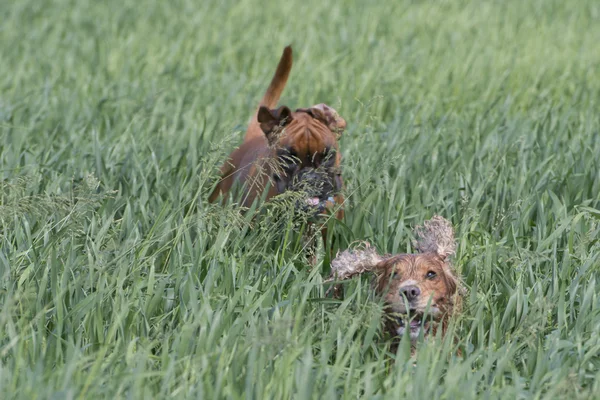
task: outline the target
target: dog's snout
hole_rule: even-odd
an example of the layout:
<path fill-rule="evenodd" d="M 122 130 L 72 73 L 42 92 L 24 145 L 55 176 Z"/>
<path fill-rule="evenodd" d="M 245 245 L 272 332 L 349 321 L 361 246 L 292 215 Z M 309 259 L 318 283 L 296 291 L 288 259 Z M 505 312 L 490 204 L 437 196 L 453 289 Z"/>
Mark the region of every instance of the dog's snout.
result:
<path fill-rule="evenodd" d="M 322 179 L 322 177 L 320 173 L 316 170 L 312 168 L 306 168 L 302 170 L 301 171 L 299 175 L 299 179 L 310 180 L 318 180 Z"/>
<path fill-rule="evenodd" d="M 307 167 L 301 169 L 294 175 L 290 189 L 296 191 L 302 191 L 309 197 L 317 197 L 323 200 L 330 196 L 333 192 L 333 187 L 331 183 L 331 179 L 329 175 L 323 171 L 311 167 Z"/>
<path fill-rule="evenodd" d="M 400 289 L 400 295 L 402 295 L 406 297 L 408 301 L 413 301 L 417 299 L 421 293 L 421 291 L 418 287 L 414 285 L 409 285 L 411 286 L 407 286 Z"/>

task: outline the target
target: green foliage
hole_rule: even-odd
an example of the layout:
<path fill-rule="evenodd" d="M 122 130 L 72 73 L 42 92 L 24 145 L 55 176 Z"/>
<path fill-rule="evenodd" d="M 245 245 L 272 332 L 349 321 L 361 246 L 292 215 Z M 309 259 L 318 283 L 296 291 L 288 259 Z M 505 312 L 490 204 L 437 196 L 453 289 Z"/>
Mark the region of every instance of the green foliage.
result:
<path fill-rule="evenodd" d="M 167 1 L 24 1 L 4 2 L 0 10 L 0 390 L 4 398 L 480 398 L 597 398 L 600 394 L 600 132 L 600 51 L 600 6 L 596 0 L 420 1 L 339 2 Z M 453 221 L 459 241 L 456 264 L 468 290 L 465 313 L 450 327 L 457 340 L 436 338 L 421 343 L 415 359 L 405 342 L 394 355 L 380 335 L 381 303 L 371 295 L 366 275 L 347 284 L 343 302 L 326 299 L 322 276 L 328 272 L 328 257 L 321 248 L 317 268 L 307 266 L 301 231 L 306 227 L 289 215 L 289 198 L 241 214 L 235 206 L 208 205 L 207 199 L 225 155 L 241 141 L 243 129 L 267 85 L 284 45 L 294 45 L 295 66 L 281 102 L 295 108 L 325 102 L 336 108 L 349 124 L 341 140 L 347 202 L 344 222 L 327 221 L 335 250 L 357 240 L 368 240 L 385 253 L 410 251 L 411 227 L 436 213 Z"/>

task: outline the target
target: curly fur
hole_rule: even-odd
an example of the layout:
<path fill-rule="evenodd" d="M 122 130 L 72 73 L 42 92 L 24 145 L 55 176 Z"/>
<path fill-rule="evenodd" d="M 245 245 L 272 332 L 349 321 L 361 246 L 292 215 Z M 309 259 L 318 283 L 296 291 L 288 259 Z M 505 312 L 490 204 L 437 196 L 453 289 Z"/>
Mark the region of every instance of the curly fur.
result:
<path fill-rule="evenodd" d="M 358 245 L 362 248 L 347 250 L 337 254 L 335 259 L 331 263 L 331 277 L 326 281 L 331 281 L 334 279 L 344 280 L 365 272 L 371 271 L 374 266 L 384 259 L 376 251 L 368 242 L 362 242 Z"/>
<path fill-rule="evenodd" d="M 420 226 L 415 227 L 414 232 L 416 239 L 414 243 L 415 248 L 419 254 L 380 255 L 368 242 L 362 242 L 355 248 L 346 250 L 338 254 L 331 264 L 331 275 L 325 282 L 330 282 L 336 279 L 344 280 L 366 272 L 374 272 L 378 278 L 374 280 L 374 288 L 378 294 L 384 296 L 388 309 L 393 313 L 403 312 L 394 309 L 402 308 L 403 301 L 398 293 L 403 285 L 407 285 L 401 277 L 404 272 L 411 274 L 408 285 L 419 285 L 425 296 L 429 293 L 437 293 L 435 304 L 439 316 L 437 322 L 444 332 L 447 324 L 446 317 L 461 311 L 461 298 L 464 293 L 462 286 L 448 257 L 455 253 L 456 248 L 453 228 L 449 221 L 439 216 L 435 216 Z M 394 334 L 398 332 L 399 326 L 403 329 L 408 329 L 406 323 L 398 325 L 398 318 L 391 318 L 386 324 L 386 329 Z M 411 263 L 409 269 L 402 272 L 399 278 L 390 278 L 390 272 L 407 263 Z M 440 278 L 431 280 L 421 277 L 428 271 L 435 271 L 436 266 L 440 269 L 437 274 Z M 416 311 L 420 312 L 424 300 L 418 299 Z M 334 293 L 341 291 L 340 285 L 333 285 Z M 437 329 L 434 325 L 433 331 Z M 445 293 L 440 297 L 440 293 Z"/>
<path fill-rule="evenodd" d="M 415 248 L 421 253 L 435 253 L 444 259 L 455 253 L 456 246 L 455 242 L 454 233 L 451 223 L 447 220 L 440 216 L 435 216 L 424 223 L 424 226 L 418 226 L 413 230 L 417 239 L 414 243 Z"/>
<path fill-rule="evenodd" d="M 423 226 L 415 226 L 414 233 L 417 239 L 414 243 L 415 248 L 421 253 L 434 253 L 444 259 L 455 253 L 456 246 L 454 235 L 454 231 L 450 222 L 444 218 L 436 215 L 429 220 L 424 222 Z M 327 282 L 337 279 L 348 279 L 359 274 L 372 271 L 377 264 L 389 257 L 380 255 L 377 252 L 368 242 L 360 242 L 357 248 L 349 249 L 337 254 L 335 259 L 331 263 L 331 274 Z"/>

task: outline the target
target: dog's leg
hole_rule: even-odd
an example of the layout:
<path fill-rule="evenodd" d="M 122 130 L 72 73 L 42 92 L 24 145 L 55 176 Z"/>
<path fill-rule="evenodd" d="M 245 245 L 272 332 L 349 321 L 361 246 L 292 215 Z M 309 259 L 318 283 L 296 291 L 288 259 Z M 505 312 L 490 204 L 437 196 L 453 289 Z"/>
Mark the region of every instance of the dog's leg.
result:
<path fill-rule="evenodd" d="M 305 255 L 308 263 L 312 270 L 317 264 L 318 260 L 317 256 L 318 244 L 315 225 L 313 223 L 309 223 L 306 229 L 306 233 L 304 234 L 305 248 Z"/>

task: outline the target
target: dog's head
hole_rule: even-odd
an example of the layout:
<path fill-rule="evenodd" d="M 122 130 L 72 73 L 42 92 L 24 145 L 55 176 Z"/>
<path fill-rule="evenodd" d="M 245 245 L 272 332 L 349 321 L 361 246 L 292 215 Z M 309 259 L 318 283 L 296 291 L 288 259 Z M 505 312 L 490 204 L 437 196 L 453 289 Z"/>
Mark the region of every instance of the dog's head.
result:
<path fill-rule="evenodd" d="M 390 256 L 380 256 L 369 246 L 362 250 L 345 251 L 332 261 L 332 274 L 343 279 L 365 272 L 373 272 L 376 276 L 374 286 L 377 293 L 383 297 L 386 307 L 386 325 L 393 334 L 402 335 L 408 330 L 411 340 L 415 340 L 423 329 L 424 334 L 430 333 L 454 311 L 460 290 L 460 285 L 453 268 L 448 259 L 455 249 L 454 236 L 451 224 L 442 217 L 437 216 L 425 222 L 424 227 L 417 227 L 415 233 L 418 239 L 416 243 L 418 254 L 401 254 Z"/>
<path fill-rule="evenodd" d="M 272 152 L 275 163 L 272 167 L 274 184 L 279 194 L 289 190 L 302 192 L 306 198 L 303 207 L 312 209 L 319 213 L 333 204 L 333 198 L 343 187 L 340 168 L 341 156 L 339 152 L 338 141 L 346 125 L 345 120 L 332 108 L 324 104 L 320 104 L 309 108 L 302 108 L 292 112 L 287 106 L 282 106 L 277 109 L 270 109 L 263 106 L 259 108 L 257 118 L 261 128 L 265 134 Z"/>
<path fill-rule="evenodd" d="M 403 254 L 392 257 L 381 262 L 376 268 L 378 277 L 376 285 L 376 289 L 379 294 L 383 295 L 387 306 L 388 323 L 398 335 L 403 335 L 408 328 L 412 340 L 416 339 L 423 328 L 426 334 L 431 331 L 431 322 L 439 322 L 452 308 L 457 288 L 457 282 L 455 277 L 448 269 L 443 258 L 436 254 L 429 253 L 425 254 Z"/>

